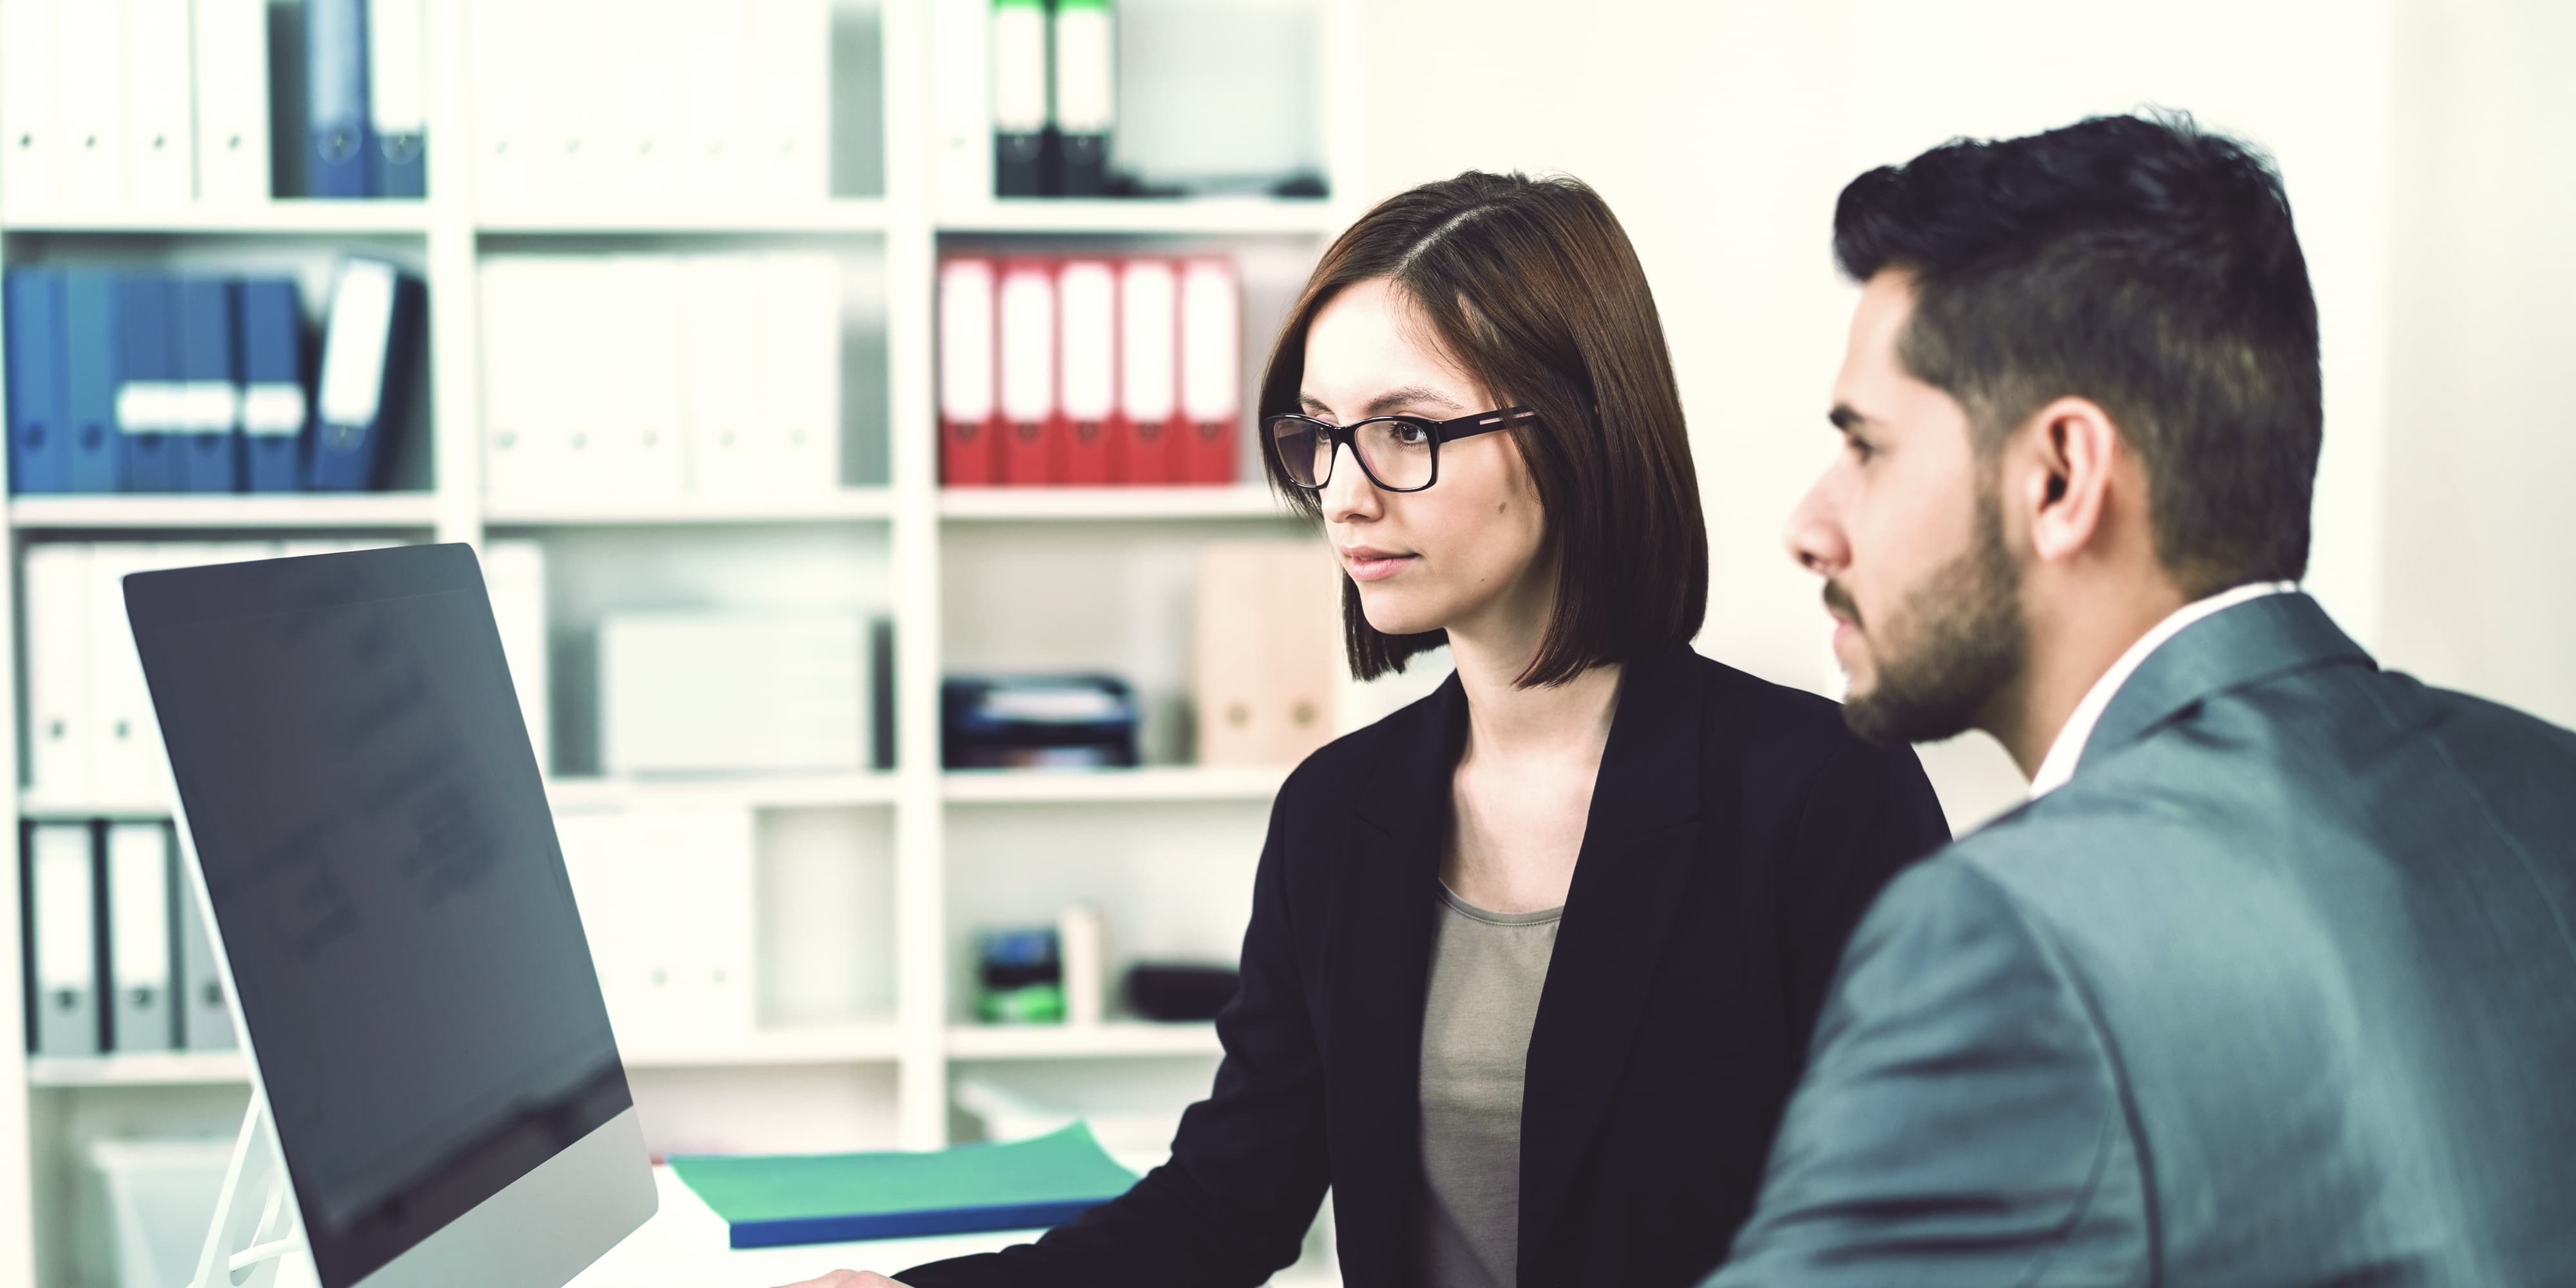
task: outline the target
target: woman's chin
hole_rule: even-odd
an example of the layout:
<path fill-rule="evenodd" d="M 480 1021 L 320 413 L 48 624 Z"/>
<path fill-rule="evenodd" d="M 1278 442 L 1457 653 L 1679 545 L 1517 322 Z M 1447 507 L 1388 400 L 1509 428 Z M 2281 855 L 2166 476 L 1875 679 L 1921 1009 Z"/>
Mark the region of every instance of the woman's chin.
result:
<path fill-rule="evenodd" d="M 1446 617 L 1421 602 L 1421 597 L 1382 583 L 1360 583 L 1360 605 L 1364 617 L 1371 628 L 1384 635 L 1410 635 L 1441 629 Z"/>

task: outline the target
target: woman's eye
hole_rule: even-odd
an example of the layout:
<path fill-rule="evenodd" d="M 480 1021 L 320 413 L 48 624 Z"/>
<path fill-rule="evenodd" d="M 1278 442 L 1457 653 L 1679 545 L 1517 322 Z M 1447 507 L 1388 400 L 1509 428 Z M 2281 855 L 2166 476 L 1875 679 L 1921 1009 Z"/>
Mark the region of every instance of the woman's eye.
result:
<path fill-rule="evenodd" d="M 1393 436 L 1396 442 L 1408 446 L 1417 446 L 1427 441 L 1430 435 L 1428 430 L 1421 426 L 1399 421 L 1393 428 Z"/>

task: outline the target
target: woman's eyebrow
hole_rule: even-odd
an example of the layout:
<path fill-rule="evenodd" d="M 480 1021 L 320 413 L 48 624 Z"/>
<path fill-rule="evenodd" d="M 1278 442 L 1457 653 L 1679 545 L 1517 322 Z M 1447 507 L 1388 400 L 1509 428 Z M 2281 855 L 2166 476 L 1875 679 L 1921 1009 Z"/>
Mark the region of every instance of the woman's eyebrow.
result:
<path fill-rule="evenodd" d="M 1423 386 L 1407 386 L 1383 392 L 1368 405 L 1368 415 L 1375 416 L 1389 414 L 1402 407 L 1428 405 L 1464 412 L 1463 406 L 1440 392 Z"/>

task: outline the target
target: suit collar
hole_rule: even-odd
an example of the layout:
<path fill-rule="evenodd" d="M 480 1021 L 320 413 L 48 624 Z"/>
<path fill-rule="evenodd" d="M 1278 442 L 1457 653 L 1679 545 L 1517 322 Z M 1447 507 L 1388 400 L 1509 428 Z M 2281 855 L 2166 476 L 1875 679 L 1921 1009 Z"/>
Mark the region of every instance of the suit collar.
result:
<path fill-rule="evenodd" d="M 2340 630 L 2315 600 L 2302 592 L 2270 595 L 2225 609 L 2188 626 L 2148 656 L 2106 705 L 2077 765 L 2078 773 L 2155 730 L 2177 715 L 2210 698 L 2288 674 L 2327 665 L 2375 665 L 2371 657 Z"/>

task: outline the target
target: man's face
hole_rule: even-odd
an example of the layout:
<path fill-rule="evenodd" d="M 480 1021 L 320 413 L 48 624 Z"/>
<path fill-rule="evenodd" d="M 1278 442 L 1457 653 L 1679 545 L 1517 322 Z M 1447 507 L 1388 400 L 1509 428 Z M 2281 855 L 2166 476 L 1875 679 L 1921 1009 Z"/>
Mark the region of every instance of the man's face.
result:
<path fill-rule="evenodd" d="M 1845 719 L 1863 737 L 1886 743 L 1938 740 L 1984 723 L 1992 702 L 2022 671 L 2027 632 L 2019 600 L 2020 567 L 2007 546 L 1996 481 L 1975 450 L 1969 416 L 1955 397 L 1908 374 L 1897 352 L 1914 304 L 1911 276 L 1891 269 L 1865 284 L 1834 391 L 1831 419 L 1844 437 L 1844 448 L 1793 513 L 1786 539 L 1793 558 L 1825 579 L 1824 600 L 1835 621 L 1833 650 L 1850 679 Z"/>

